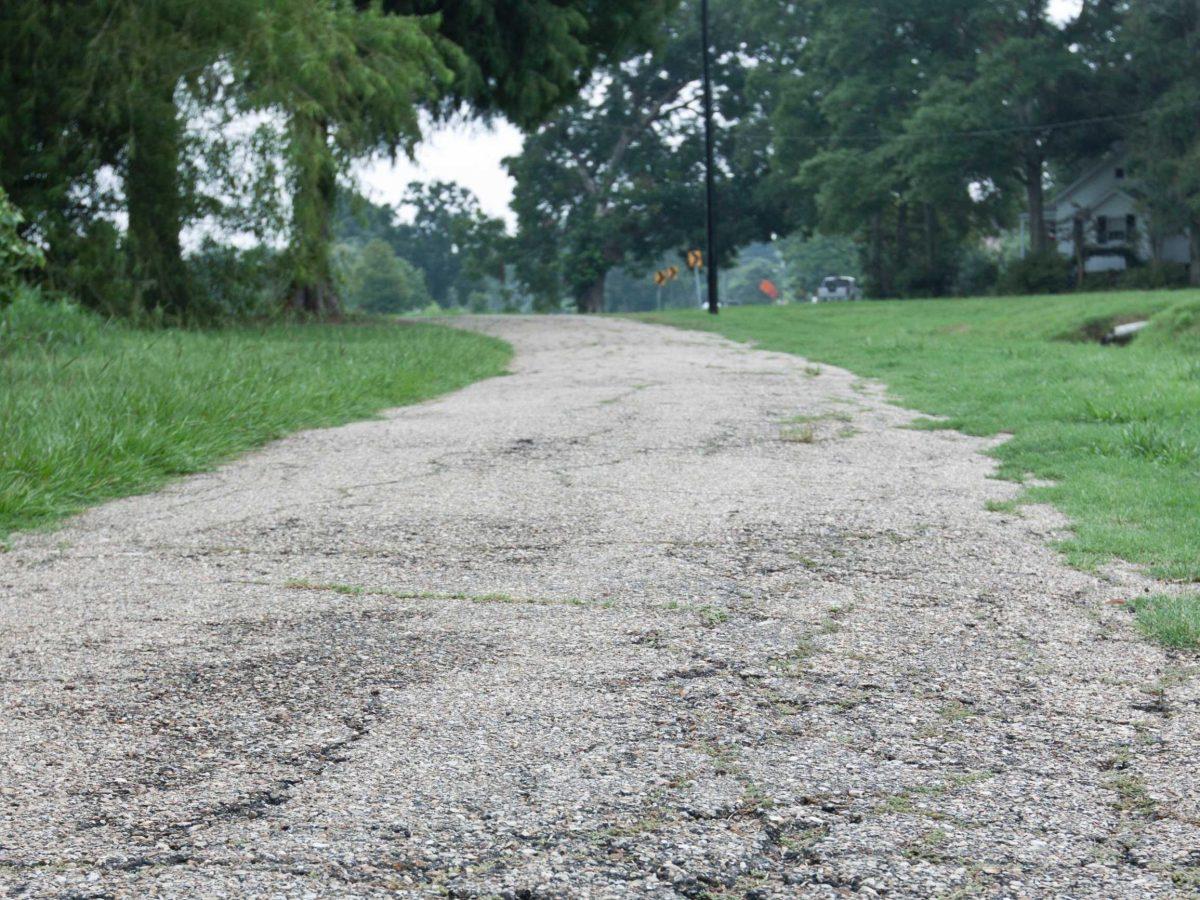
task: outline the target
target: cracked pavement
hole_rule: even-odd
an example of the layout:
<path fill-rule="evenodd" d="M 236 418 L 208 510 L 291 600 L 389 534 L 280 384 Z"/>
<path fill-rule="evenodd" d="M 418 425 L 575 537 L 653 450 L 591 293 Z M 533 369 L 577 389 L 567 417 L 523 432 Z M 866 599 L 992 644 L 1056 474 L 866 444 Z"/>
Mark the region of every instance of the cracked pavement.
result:
<path fill-rule="evenodd" d="M 52 533 L 19 536 L 0 558 L 0 893 L 23 897 L 225 896 L 684 897 L 996 896 L 1168 897 L 1200 890 L 1199 695 L 1196 660 L 1142 641 L 1117 600 L 1145 588 L 1134 574 L 1075 572 L 1051 548 L 1065 524 L 1049 509 L 989 513 L 984 503 L 1014 497 L 1018 486 L 993 479 L 988 440 L 904 427 L 915 418 L 850 373 L 692 333 L 610 319 L 508 317 L 461 321 L 515 345 L 514 373 L 372 421 L 298 434 L 156 493 L 105 504 Z"/>

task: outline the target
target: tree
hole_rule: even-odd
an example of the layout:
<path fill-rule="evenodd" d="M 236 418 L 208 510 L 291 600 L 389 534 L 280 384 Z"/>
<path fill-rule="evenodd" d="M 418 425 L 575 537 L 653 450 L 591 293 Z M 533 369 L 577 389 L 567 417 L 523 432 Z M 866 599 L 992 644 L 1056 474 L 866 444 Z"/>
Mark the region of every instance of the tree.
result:
<path fill-rule="evenodd" d="M 486 275 L 493 275 L 503 282 L 504 274 L 503 246 L 505 242 L 504 226 L 501 221 L 484 213 L 474 195 L 467 189 L 452 183 L 436 181 L 425 184 L 414 182 L 409 185 L 400 207 L 411 211 L 411 221 L 394 226 L 392 242 L 396 253 L 423 270 L 433 299 L 443 306 L 463 304 Z"/>
<path fill-rule="evenodd" d="M 776 170 L 791 176 L 804 194 L 796 224 L 806 232 L 848 236 L 862 246 L 869 289 L 878 296 L 902 292 L 943 293 L 947 288 L 971 206 L 965 187 L 960 191 L 933 190 L 910 166 L 912 151 L 906 144 L 907 125 L 929 85 L 962 70 L 975 53 L 971 24 L 978 10 L 988 5 L 980 0 L 952 4 L 931 0 L 813 0 L 792 32 L 783 0 L 767 0 L 767 8 L 790 40 L 776 39 L 775 60 L 760 76 L 771 83 Z"/>
<path fill-rule="evenodd" d="M 1191 238 L 1190 284 L 1200 287 L 1200 101 L 1200 6 L 1193 0 L 1146 0 L 1131 6 L 1121 45 L 1130 69 L 1140 74 L 1133 88 L 1145 115 L 1130 122 L 1128 140 L 1142 198 L 1159 233 L 1185 231 Z"/>
<path fill-rule="evenodd" d="M 665 3 L 634 0 L 600 4 L 597 0 L 478 0 L 450 3 L 439 0 L 338 0 L 327 5 L 308 3 L 297 27 L 281 31 L 298 36 L 294 50 L 276 57 L 283 66 L 268 83 L 283 86 L 282 103 L 291 118 L 290 152 L 293 174 L 293 250 L 297 275 L 287 303 L 291 308 L 321 315 L 338 312 L 329 256 L 337 176 L 349 160 L 374 153 L 408 150 L 419 137 L 417 105 L 448 111 L 465 107 L 484 115 L 501 111 L 520 123 L 534 122 L 574 93 L 594 62 L 637 39 L 638 30 L 661 15 Z M 286 0 L 285 11 L 302 0 Z"/>
<path fill-rule="evenodd" d="M 440 101 L 443 114 L 464 109 L 486 115 L 501 113 L 520 126 L 534 127 L 557 108 L 572 100 L 587 82 L 596 65 L 619 59 L 630 50 L 643 46 L 666 15 L 677 5 L 678 0 L 384 0 L 384 9 L 390 13 L 436 17 L 438 34 L 462 52 L 452 60 L 456 80 Z"/>
<path fill-rule="evenodd" d="M 374 239 L 365 244 L 347 263 L 346 292 L 349 306 L 375 313 L 394 313 L 423 308 L 432 302 L 421 272 L 406 260 L 398 257 L 384 240 Z"/>
<path fill-rule="evenodd" d="M 336 184 L 355 157 L 407 151 L 419 137 L 419 110 L 508 115 L 530 123 L 570 97 L 598 61 L 635 41 L 664 9 L 664 2 L 577 0 L 468 0 L 461 2 L 354 0 L 183 0 L 66 2 L 62 0 L 13 0 L 0 8 L 0 86 L 7 104 L 0 122 L 0 179 L 30 216 L 24 228 L 49 245 L 53 271 L 88 276 L 78 266 L 85 256 L 108 260 L 117 249 L 107 219 L 127 213 L 124 244 L 140 305 L 182 316 L 196 311 L 179 235 L 187 224 L 220 208 L 261 235 L 284 207 L 290 211 L 291 260 L 296 272 L 288 296 L 291 306 L 320 314 L 337 312 L 329 265 L 330 215 Z M 262 177 L 238 211 L 229 198 L 240 190 L 248 155 L 235 162 L 205 146 L 232 116 L 249 114 L 288 125 L 278 141 L 256 147 L 252 168 Z M 288 180 L 287 203 L 269 194 L 282 159 Z M 123 193 L 107 190 L 109 180 L 96 177 L 107 165 L 119 174 Z M 199 121 L 208 135 L 190 132 L 189 123 Z"/>
<path fill-rule="evenodd" d="M 436 101 L 453 77 L 446 60 L 454 49 L 438 38 L 435 19 L 385 13 L 379 3 L 357 4 L 347 0 L 273 0 L 260 43 L 247 45 L 243 56 L 248 108 L 280 110 L 287 118 L 286 153 L 291 191 L 290 256 L 294 274 L 285 305 L 295 311 L 320 316 L 336 316 L 340 311 L 330 253 L 339 177 L 355 159 L 410 150 L 420 136 L 418 108 Z"/>
<path fill-rule="evenodd" d="M 1030 226 L 1032 252 L 1037 255 L 1053 252 L 1045 222 L 1045 191 L 1051 164 L 1068 167 L 1107 148 L 1115 133 L 1101 121 L 1090 122 L 1098 109 L 1114 110 L 1115 95 L 1099 60 L 1090 60 L 1080 47 L 1097 47 L 1101 20 L 1094 15 L 1083 17 L 1067 28 L 1050 21 L 1045 0 L 1012 0 L 984 6 L 976 15 L 970 30 L 980 38 L 978 51 L 971 63 L 937 81 L 924 95 L 919 108 L 909 122 L 909 168 L 930 193 L 977 191 L 980 207 L 999 219 L 1015 205 L 1006 199 L 1011 192 L 1020 190 Z"/>
<path fill-rule="evenodd" d="M 256 25 L 255 4 L 248 0 L 212 0 L 201 5 L 185 0 L 162 0 L 149 4 L 104 0 L 105 19 L 94 37 L 85 44 L 85 89 L 78 102 L 98 111 L 104 131 L 121 135 L 118 159 L 128 220 L 126 243 L 137 306 L 179 316 L 189 313 L 194 299 L 180 237 L 184 225 L 196 212 L 194 179 L 189 178 L 184 115 L 179 103 L 182 94 L 202 106 L 210 102 L 226 73 L 219 61 Z"/>
<path fill-rule="evenodd" d="M 202 7 L 175 0 L 146 5 L 114 0 L 85 4 L 17 0 L 0 10 L 0 28 L 5 34 L 0 80 L 9 114 L 0 121 L 0 177 L 30 214 L 30 225 L 50 247 L 52 262 L 85 234 L 96 217 L 108 212 L 96 175 L 101 166 L 112 165 L 121 177 L 128 222 L 129 267 L 145 304 L 177 311 L 188 303 L 189 292 L 178 238 L 185 201 L 180 176 L 180 146 L 183 125 L 176 107 L 175 90 L 195 86 L 204 63 L 215 54 L 212 40 L 228 20 L 238 20 L 232 9 L 240 0 L 222 0 Z"/>
<path fill-rule="evenodd" d="M 374 203 L 350 191 L 341 191 L 334 228 L 335 238 L 340 242 L 362 245 L 373 239 L 385 241 L 399 257 L 414 265 L 422 272 L 433 300 L 444 306 L 465 305 L 472 294 L 482 290 L 486 279 L 504 282 L 507 237 L 503 222 L 483 212 L 475 195 L 460 185 L 444 182 L 412 182 L 397 208 Z M 397 221 L 397 210 L 404 210 L 406 221 Z"/>
<path fill-rule="evenodd" d="M 703 230 L 702 147 L 699 131 L 697 70 L 698 14 L 694 3 L 687 3 L 663 26 L 656 49 L 601 69 L 583 96 L 527 139 L 523 153 L 505 162 L 516 181 L 513 204 L 520 226 L 516 248 L 519 273 L 546 307 L 556 307 L 564 286 L 581 312 L 602 311 L 606 277 L 613 268 L 625 264 L 651 264 L 663 251 L 697 245 Z M 766 173 L 764 148 L 749 150 L 743 125 L 749 125 L 743 66 L 736 53 L 741 39 L 734 3 L 717 6 L 713 33 L 720 36 L 714 73 L 717 106 L 723 123 L 716 148 L 724 170 L 719 195 L 724 256 L 730 259 L 739 244 L 768 230 L 770 215 L 752 202 L 755 181 Z"/>

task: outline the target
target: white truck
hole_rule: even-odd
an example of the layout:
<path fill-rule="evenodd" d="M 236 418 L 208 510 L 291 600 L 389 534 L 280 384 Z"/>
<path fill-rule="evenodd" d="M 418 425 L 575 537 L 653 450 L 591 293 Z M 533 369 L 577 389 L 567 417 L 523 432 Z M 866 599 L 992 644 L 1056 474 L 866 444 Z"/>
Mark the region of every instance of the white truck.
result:
<path fill-rule="evenodd" d="M 862 299 L 862 293 L 855 278 L 850 276 L 828 276 L 822 280 L 816 293 L 812 298 L 812 302 L 823 302 Z"/>

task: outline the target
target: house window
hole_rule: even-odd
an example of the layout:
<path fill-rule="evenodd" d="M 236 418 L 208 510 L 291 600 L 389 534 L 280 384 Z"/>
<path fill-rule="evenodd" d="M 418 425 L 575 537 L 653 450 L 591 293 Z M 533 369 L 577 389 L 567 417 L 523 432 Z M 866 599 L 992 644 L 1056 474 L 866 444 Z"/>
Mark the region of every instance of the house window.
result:
<path fill-rule="evenodd" d="M 1125 177 L 1125 170 L 1122 166 L 1115 169 L 1114 175 L 1117 180 L 1123 180 Z"/>
<path fill-rule="evenodd" d="M 1107 216 L 1101 215 L 1096 217 L 1095 229 L 1098 243 L 1103 244 L 1107 242 L 1109 238 L 1108 229 L 1108 221 Z"/>
<path fill-rule="evenodd" d="M 1128 240 L 1132 240 L 1136 235 L 1137 223 L 1137 217 L 1133 214 L 1128 214 L 1126 217 L 1126 234 Z"/>

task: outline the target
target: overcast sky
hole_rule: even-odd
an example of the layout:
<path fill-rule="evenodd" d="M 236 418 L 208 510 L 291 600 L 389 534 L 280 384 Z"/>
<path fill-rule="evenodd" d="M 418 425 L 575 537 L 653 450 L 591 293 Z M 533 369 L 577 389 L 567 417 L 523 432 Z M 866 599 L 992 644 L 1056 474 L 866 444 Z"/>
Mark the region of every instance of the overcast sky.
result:
<path fill-rule="evenodd" d="M 362 184 L 369 197 L 377 202 L 397 203 L 409 182 L 439 180 L 456 182 L 474 191 L 486 213 L 505 219 L 511 226 L 513 218 L 508 206 L 512 193 L 512 183 L 500 161 L 520 151 L 522 140 L 520 131 L 504 121 L 490 127 L 475 124 L 450 126 L 429 131 L 418 149 L 414 163 L 402 158 L 394 164 L 384 161 L 362 166 L 359 171 Z M 1050 0 L 1051 13 L 1058 19 L 1065 20 L 1077 15 L 1083 0 Z"/>

